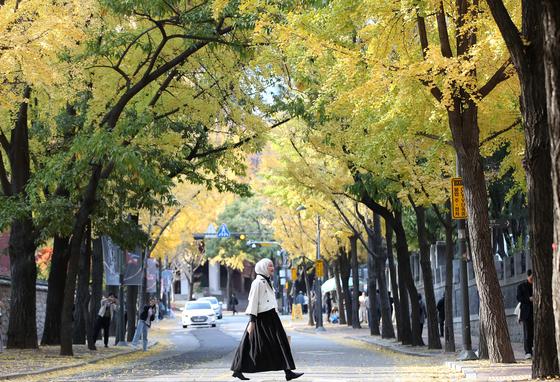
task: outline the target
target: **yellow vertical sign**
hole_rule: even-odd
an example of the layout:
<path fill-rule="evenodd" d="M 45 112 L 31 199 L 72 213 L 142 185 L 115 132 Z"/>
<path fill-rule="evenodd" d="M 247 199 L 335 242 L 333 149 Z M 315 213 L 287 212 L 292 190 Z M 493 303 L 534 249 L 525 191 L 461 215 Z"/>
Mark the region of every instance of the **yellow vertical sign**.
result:
<path fill-rule="evenodd" d="M 292 280 L 296 280 L 297 278 L 297 268 L 291 268 L 291 276 Z"/>
<path fill-rule="evenodd" d="M 458 220 L 467 218 L 467 214 L 464 195 L 464 189 L 461 177 L 457 177 L 455 178 L 451 178 L 451 206 L 452 218 Z"/>
<path fill-rule="evenodd" d="M 324 273 L 323 266 L 323 261 L 321 260 L 315 260 L 315 265 L 317 277 L 323 277 Z"/>

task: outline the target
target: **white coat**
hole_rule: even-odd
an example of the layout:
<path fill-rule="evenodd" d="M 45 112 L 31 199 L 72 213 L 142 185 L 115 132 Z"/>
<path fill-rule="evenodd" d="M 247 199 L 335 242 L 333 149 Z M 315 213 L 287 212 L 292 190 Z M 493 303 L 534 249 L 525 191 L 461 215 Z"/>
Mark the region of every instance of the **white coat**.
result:
<path fill-rule="evenodd" d="M 272 309 L 278 309 L 275 293 L 264 277 L 258 274 L 251 286 L 248 299 L 248 305 L 245 313 L 257 316 L 260 313 L 268 311 Z"/>

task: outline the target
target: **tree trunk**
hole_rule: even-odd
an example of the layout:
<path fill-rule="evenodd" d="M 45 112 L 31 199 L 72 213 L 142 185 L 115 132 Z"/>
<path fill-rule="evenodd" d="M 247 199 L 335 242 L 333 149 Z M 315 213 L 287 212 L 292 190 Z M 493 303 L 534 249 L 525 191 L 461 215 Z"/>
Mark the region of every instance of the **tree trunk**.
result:
<path fill-rule="evenodd" d="M 87 328 L 88 349 L 95 350 L 95 343 L 97 339 L 94 336 L 94 327 L 100 307 L 100 302 L 102 297 L 103 279 L 103 274 L 104 270 L 103 265 L 103 258 L 102 247 L 100 238 L 96 238 L 93 242 L 92 260 L 91 295 L 89 307 L 89 324 Z"/>
<path fill-rule="evenodd" d="M 340 258 L 339 256 L 335 261 L 334 271 L 335 277 L 335 282 L 337 293 L 338 307 L 339 311 L 340 323 L 342 325 L 346 325 L 347 323 L 346 317 L 346 313 L 344 301 L 344 296 L 343 298 L 344 293 L 341 285 Z"/>
<path fill-rule="evenodd" d="M 480 319 L 479 322 L 479 339 L 478 358 L 481 359 L 489 359 L 489 355 L 486 337 L 486 331 L 485 333 L 484 323 L 482 319 Z"/>
<path fill-rule="evenodd" d="M 359 298 L 360 292 L 359 285 L 358 262 L 357 243 L 358 237 L 354 235 L 349 238 L 350 242 L 350 253 L 352 273 L 353 284 L 352 293 L 352 326 L 355 330 L 361 328 L 360 322 L 359 311 Z M 375 292 L 374 297 L 375 299 Z"/>
<path fill-rule="evenodd" d="M 17 220 L 12 223 L 9 242 L 9 248 L 11 279 L 10 311 L 7 347 L 22 349 L 38 347 L 36 317 L 36 282 L 37 274 L 35 260 L 35 253 L 36 247 L 33 238 L 28 235 L 33 229 L 33 225 L 31 219 L 25 219 Z"/>
<path fill-rule="evenodd" d="M 550 130 L 554 135 L 558 125 L 547 126 L 547 79 L 543 57 L 557 64 L 554 59 L 559 53 L 551 48 L 556 49 L 558 34 L 553 35 L 547 34 L 549 38 L 543 42 L 544 30 L 549 24 L 548 12 L 544 10 L 542 4 L 554 13 L 558 8 L 557 2 L 523 0 L 522 5 L 522 32 L 518 31 L 501 0 L 487 0 L 488 5 L 505 41 L 518 74 L 521 87 L 521 109 L 523 125 L 525 132 L 525 159 L 524 163 L 527 174 L 527 197 L 528 201 L 530 246 L 533 261 L 534 329 L 534 356 L 532 366 L 532 378 L 542 378 L 559 374 L 555 335 L 551 335 L 555 330 L 552 303 L 552 263 L 551 248 L 553 241 L 552 214 L 553 200 L 553 190 L 551 177 L 551 154 L 554 162 L 552 171 L 554 180 L 554 169 L 558 162 L 551 150 Z M 492 336 L 492 323 L 486 320 L 489 340 Z M 489 342 L 490 359 L 494 361 L 493 344 Z M 548 99 L 549 104 L 558 98 L 558 93 L 549 94 L 553 97 Z"/>
<path fill-rule="evenodd" d="M 558 1 L 544 0 L 544 57 L 546 80 L 548 126 L 551 146 L 552 170 L 552 179 L 554 222 L 554 230 L 553 273 L 554 277 L 551 289 L 553 294 L 556 335 L 557 357 L 556 362 L 551 359 L 552 354 L 543 354 L 553 342 L 549 339 L 540 339 L 537 345 L 537 336 L 546 331 L 548 323 L 536 316 L 535 325 L 535 359 L 537 354 L 545 358 L 539 362 L 537 367 L 533 362 L 533 378 L 542 378 L 546 376 L 558 374 L 558 364 L 560 360 L 560 253 L 557 246 L 560 241 L 560 40 L 560 5 Z M 549 315 L 548 305 L 543 307 Z M 541 340 L 546 343 L 541 344 Z"/>
<path fill-rule="evenodd" d="M 479 136 L 476 105 L 473 101 L 469 101 L 469 107 L 461 106 L 457 100 L 458 110 L 448 112 L 449 120 L 460 166 L 462 170 L 465 198 L 468 215 L 468 226 L 477 286 L 480 298 L 480 315 L 486 324 L 486 330 L 489 352 L 491 362 L 504 363 L 516 362 L 514 356 L 510 341 L 504 308 L 503 297 L 499 283 L 492 252 L 488 211 L 486 185 L 479 148 Z M 457 111 L 463 108 L 462 113 Z"/>
<path fill-rule="evenodd" d="M 377 305 L 376 289 L 378 272 L 376 268 L 378 264 L 377 259 L 372 253 L 373 253 L 377 256 L 380 256 L 379 252 L 375 250 L 374 239 L 374 235 L 371 229 L 367 229 L 368 239 L 368 245 L 370 252 L 367 259 L 368 275 L 368 297 L 369 305 L 367 308 L 370 313 L 368 319 L 368 323 L 371 335 L 380 335 L 379 324 L 379 317 L 376 312 L 381 308 Z"/>
<path fill-rule="evenodd" d="M 312 305 L 311 288 L 309 284 L 309 280 L 307 272 L 307 263 L 305 258 L 303 258 L 303 275 L 304 281 L 306 288 L 306 294 L 308 298 L 308 325 L 311 326 L 315 326 L 314 321 Z"/>
<path fill-rule="evenodd" d="M 385 271 L 385 267 L 387 256 L 382 247 L 381 218 L 379 214 L 374 214 L 373 225 L 373 245 L 374 253 L 378 256 L 374 259 L 375 263 L 375 269 L 379 294 L 380 309 L 382 322 L 381 333 L 382 338 L 395 338 L 394 328 L 392 324 L 390 300 L 389 300 L 387 284 Z M 370 300 L 372 298 L 370 293 Z"/>
<path fill-rule="evenodd" d="M 156 285 L 156 297 L 159 299 L 163 298 L 162 297 L 161 283 L 162 277 L 162 271 L 163 271 L 162 267 L 162 263 L 161 258 L 158 258 L 157 261 L 158 269 L 158 273 Z"/>
<path fill-rule="evenodd" d="M 393 230 L 391 225 L 386 219 L 385 222 L 386 243 L 387 251 L 387 256 L 389 268 L 393 302 L 393 307 L 395 312 L 397 331 L 397 340 L 402 342 L 402 333 L 401 310 L 400 297 L 399 290 L 399 286 L 397 278 L 397 273 L 394 261 L 393 250 L 393 242 L 392 244 Z"/>
<path fill-rule="evenodd" d="M 455 352 L 456 350 L 454 334 L 453 300 L 453 260 L 454 256 L 453 233 L 453 229 L 450 210 L 450 204 L 448 203 L 447 223 L 445 226 L 446 254 L 445 267 L 446 271 L 444 308 L 445 308 L 444 334 L 445 344 L 445 352 Z"/>
<path fill-rule="evenodd" d="M 137 300 L 139 295 L 143 295 L 139 291 L 139 287 L 136 285 L 128 285 L 127 288 L 126 301 L 127 299 L 127 310 L 126 308 L 127 316 L 127 341 L 132 342 L 135 333 L 136 327 Z M 147 296 L 139 306 L 141 307 L 147 302 Z"/>
<path fill-rule="evenodd" d="M 424 346 L 421 334 L 419 317 L 420 313 L 420 307 L 418 299 L 418 293 L 415 285 L 410 266 L 410 255 L 408 249 L 408 244 L 405 231 L 402 225 L 402 214 L 397 208 L 394 212 L 395 216 L 395 222 L 393 227 L 396 237 L 398 263 L 399 281 L 399 285 L 403 285 L 400 295 L 401 299 L 401 313 L 404 339 L 409 332 L 411 337 L 407 338 L 413 346 Z M 409 318 L 408 303 L 404 296 L 408 293 L 411 310 L 411 314 Z"/>
<path fill-rule="evenodd" d="M 79 262 L 79 267 L 78 284 L 76 293 L 74 314 L 73 343 L 76 344 L 86 344 L 86 323 L 88 320 L 88 307 L 90 298 L 89 287 L 91 268 L 91 248 L 87 247 L 91 245 L 90 237 L 91 231 L 88 226 L 88 230 L 82 247 L 82 253 Z"/>
<path fill-rule="evenodd" d="M 384 267 L 385 269 L 385 256 L 381 256 L 381 258 L 376 259 L 377 261 L 376 272 L 377 270 L 377 280 L 379 292 L 381 307 L 381 334 L 382 338 L 395 338 L 395 334 L 392 322 L 391 311 L 391 306 L 389 298 L 386 277 Z"/>
<path fill-rule="evenodd" d="M 415 211 L 417 223 L 417 232 L 420 251 L 420 263 L 422 271 L 426 306 L 428 337 L 428 348 L 433 349 L 442 349 L 438 327 L 438 317 L 435 296 L 429 246 L 427 235 L 425 209 L 423 206 L 416 206 L 411 198 L 410 199 L 413 207 Z"/>
<path fill-rule="evenodd" d="M 9 249 L 11 281 L 10 312 L 7 348 L 37 348 L 36 301 L 36 282 L 37 274 L 35 260 L 36 245 L 35 240 L 36 234 L 31 214 L 27 212 L 12 222 L 9 243 Z M 28 110 L 31 87 L 25 86 L 23 93 L 24 100 L 20 105 L 14 127 L 11 132 L 11 140 L 9 147 L 8 157 L 11 169 L 11 185 L 5 178 L 2 183 L 5 193 L 25 200 L 26 194 L 26 189 L 31 175 L 29 147 L 28 120 Z"/>
<path fill-rule="evenodd" d="M 60 345 L 60 333 L 62 304 L 64 293 L 64 287 L 65 283 L 68 254 L 68 246 L 69 238 L 56 236 L 54 240 L 53 252 L 49 274 L 45 321 L 44 324 L 44 330 L 42 336 L 41 345 Z"/>
<path fill-rule="evenodd" d="M 193 296 L 194 280 L 194 274 L 191 274 L 189 278 L 188 276 L 189 291 L 188 296 L 188 301 L 189 301 L 193 300 Z M 229 303 L 229 299 L 230 297 L 228 297 L 228 301 Z M 229 295 L 231 296 L 231 294 Z"/>
<path fill-rule="evenodd" d="M 232 274 L 232 269 L 228 266 L 226 266 L 226 276 L 227 274 L 226 283 L 226 294 L 228 298 L 228 302 L 232 292 L 231 284 Z M 192 287 L 191 290 L 192 292 Z M 192 299 L 192 294 L 191 297 Z"/>
<path fill-rule="evenodd" d="M 84 198 L 76 215 L 70 243 L 69 254 L 69 261 L 65 286 L 61 325 L 61 347 L 60 356 L 73 355 L 72 342 L 73 325 L 72 318 L 72 314 L 77 275 L 78 271 L 80 250 L 90 216 L 94 208 L 97 188 L 102 176 L 102 170 L 100 165 L 94 165 L 94 169 L 86 190 L 84 194 Z"/>
<path fill-rule="evenodd" d="M 352 300 L 349 285 L 350 270 L 350 266 L 345 247 L 341 251 L 340 259 L 340 263 L 341 282 L 343 291 L 344 303 L 345 308 L 347 325 L 350 326 L 352 325 L 352 315 L 353 311 L 352 306 Z"/>

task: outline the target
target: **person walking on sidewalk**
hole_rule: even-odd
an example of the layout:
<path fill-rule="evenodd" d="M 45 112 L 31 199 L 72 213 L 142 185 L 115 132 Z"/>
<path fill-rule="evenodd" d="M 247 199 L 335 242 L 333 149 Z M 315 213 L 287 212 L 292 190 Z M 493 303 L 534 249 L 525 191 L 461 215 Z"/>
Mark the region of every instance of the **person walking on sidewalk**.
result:
<path fill-rule="evenodd" d="M 229 301 L 230 307 L 231 312 L 232 310 L 232 315 L 235 315 L 237 312 L 236 307 L 238 304 L 239 303 L 237 298 L 236 297 L 235 293 L 232 293 Z"/>
<path fill-rule="evenodd" d="M 293 380 L 304 374 L 292 372 L 296 368 L 292 355 L 289 341 L 277 312 L 277 303 L 274 289 L 272 285 L 271 278 L 274 273 L 274 265 L 270 259 L 261 259 L 255 266 L 256 277 L 251 286 L 246 313 L 250 315 L 250 319 L 234 357 L 231 368 L 234 377 L 243 380 L 249 380 L 242 373 L 251 373 L 280 370 L 284 370 L 286 380 Z"/>
<path fill-rule="evenodd" d="M 523 324 L 524 343 L 525 359 L 532 359 L 533 337 L 533 294 L 532 287 L 533 279 L 532 270 L 527 270 L 527 280 L 518 285 L 517 290 L 517 299 L 520 304 L 520 310 L 519 321 Z"/>
<path fill-rule="evenodd" d="M 108 346 L 110 325 L 115 311 L 119 308 L 118 301 L 114 293 L 109 293 L 107 297 L 103 297 L 101 301 L 101 306 L 98 313 L 94 328 L 94 334 L 93 339 L 95 343 L 99 336 L 101 329 L 103 329 L 104 345 L 107 349 Z"/>
<path fill-rule="evenodd" d="M 437 303 L 438 319 L 439 325 L 440 337 L 444 337 L 444 333 L 445 315 L 445 293 Z"/>
<path fill-rule="evenodd" d="M 143 351 L 147 351 L 148 337 L 148 331 L 151 326 L 152 321 L 155 319 L 157 310 L 156 303 L 156 298 L 151 297 L 148 302 L 143 308 L 140 314 L 138 322 L 134 336 L 132 342 L 132 346 L 137 346 L 140 337 L 142 337 L 143 343 Z"/>
<path fill-rule="evenodd" d="M 330 292 L 327 292 L 325 295 L 325 309 L 327 317 L 327 322 L 330 322 L 330 319 L 332 307 L 332 301 L 331 297 Z"/>
<path fill-rule="evenodd" d="M 424 302 L 422 298 L 422 294 L 419 293 L 418 296 L 418 300 L 420 308 L 419 315 L 420 329 L 420 333 L 424 332 L 423 331 L 423 327 L 425 322 L 426 316 L 426 307 Z"/>
<path fill-rule="evenodd" d="M 359 310 L 358 315 L 360 323 L 368 323 L 368 315 L 367 306 L 366 304 L 368 301 L 366 292 L 362 292 L 358 299 L 359 303 Z"/>

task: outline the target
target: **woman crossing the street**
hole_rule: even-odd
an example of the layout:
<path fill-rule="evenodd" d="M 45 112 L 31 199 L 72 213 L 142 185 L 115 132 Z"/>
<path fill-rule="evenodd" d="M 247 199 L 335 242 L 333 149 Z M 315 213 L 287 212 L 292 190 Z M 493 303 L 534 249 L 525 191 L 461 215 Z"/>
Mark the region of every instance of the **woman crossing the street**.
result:
<path fill-rule="evenodd" d="M 251 286 L 246 313 L 250 315 L 250 321 L 247 326 L 233 360 L 231 368 L 234 377 L 244 380 L 249 380 L 242 373 L 251 373 L 280 370 L 285 370 L 285 376 L 287 381 L 301 377 L 303 373 L 294 373 L 295 365 L 292 355 L 289 342 L 277 312 L 277 303 L 274 289 L 272 285 L 271 278 L 274 273 L 274 265 L 270 259 L 262 259 L 255 266 L 256 277 Z"/>

